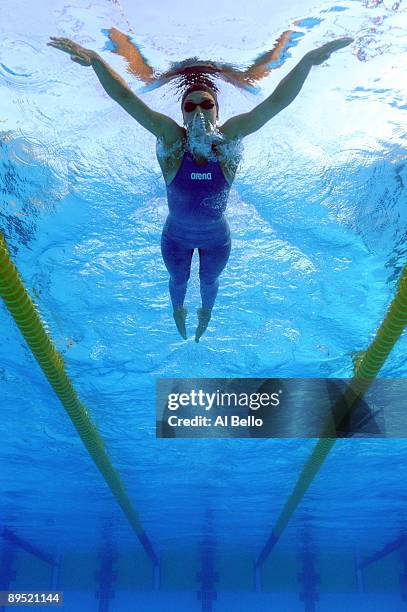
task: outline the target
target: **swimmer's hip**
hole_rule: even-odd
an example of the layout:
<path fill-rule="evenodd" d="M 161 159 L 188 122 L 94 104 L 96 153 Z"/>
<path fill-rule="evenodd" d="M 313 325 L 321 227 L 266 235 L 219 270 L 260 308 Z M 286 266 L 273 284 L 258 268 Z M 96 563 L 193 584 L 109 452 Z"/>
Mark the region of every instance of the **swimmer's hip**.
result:
<path fill-rule="evenodd" d="M 182 243 L 187 248 L 205 248 L 219 244 L 224 244 L 230 241 L 230 227 L 227 218 L 222 215 L 219 219 L 209 220 L 198 218 L 191 220 L 190 218 L 186 221 L 176 219 L 170 214 L 167 218 L 162 232 L 163 236 Z"/>

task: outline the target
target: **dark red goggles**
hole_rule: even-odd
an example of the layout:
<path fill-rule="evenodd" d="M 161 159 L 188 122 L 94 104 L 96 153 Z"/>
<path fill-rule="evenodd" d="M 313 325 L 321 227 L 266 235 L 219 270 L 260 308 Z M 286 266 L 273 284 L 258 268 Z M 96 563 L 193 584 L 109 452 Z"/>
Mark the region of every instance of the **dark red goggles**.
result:
<path fill-rule="evenodd" d="M 189 101 L 185 102 L 184 106 L 184 110 L 187 112 L 191 112 L 195 110 L 197 106 L 199 106 L 203 109 L 208 110 L 214 107 L 215 105 L 213 101 L 209 99 L 204 99 L 203 101 L 199 103 L 195 103 L 191 101 Z"/>

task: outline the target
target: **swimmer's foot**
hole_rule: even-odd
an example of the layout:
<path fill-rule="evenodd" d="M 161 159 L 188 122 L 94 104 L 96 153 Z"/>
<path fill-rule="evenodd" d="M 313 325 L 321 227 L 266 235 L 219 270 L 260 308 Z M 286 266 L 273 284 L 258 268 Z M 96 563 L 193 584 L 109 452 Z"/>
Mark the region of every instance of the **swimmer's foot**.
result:
<path fill-rule="evenodd" d="M 183 339 L 187 339 L 186 327 L 186 323 L 187 309 L 183 307 L 180 307 L 173 310 L 173 317 L 177 327 L 178 331 Z"/>
<path fill-rule="evenodd" d="M 198 325 L 195 334 L 195 342 L 199 343 L 199 340 L 207 328 L 209 321 L 210 321 L 212 309 L 200 308 L 197 310 L 198 318 Z"/>

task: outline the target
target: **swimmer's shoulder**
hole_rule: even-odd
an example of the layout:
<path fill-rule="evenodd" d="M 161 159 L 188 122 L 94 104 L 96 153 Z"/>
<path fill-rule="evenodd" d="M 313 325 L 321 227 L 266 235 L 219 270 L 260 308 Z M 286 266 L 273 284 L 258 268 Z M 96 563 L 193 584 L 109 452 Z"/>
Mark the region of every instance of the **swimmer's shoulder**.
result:
<path fill-rule="evenodd" d="M 216 145 L 216 155 L 221 167 L 226 180 L 229 185 L 232 185 L 239 165 L 243 155 L 243 150 L 242 139 L 239 137 L 230 137 L 223 132 L 220 126 L 219 131 L 223 137 L 221 142 Z"/>
<path fill-rule="evenodd" d="M 163 174 L 164 179 L 167 184 L 171 183 L 180 168 L 184 154 L 186 150 L 186 130 L 179 125 L 177 130 L 174 129 L 171 133 L 164 134 L 156 139 L 156 155 Z"/>
<path fill-rule="evenodd" d="M 164 157 L 168 157 L 177 156 L 181 149 L 185 150 L 186 144 L 186 129 L 176 124 L 176 128 L 174 127 L 170 130 L 157 137 L 156 144 L 157 156 Z"/>

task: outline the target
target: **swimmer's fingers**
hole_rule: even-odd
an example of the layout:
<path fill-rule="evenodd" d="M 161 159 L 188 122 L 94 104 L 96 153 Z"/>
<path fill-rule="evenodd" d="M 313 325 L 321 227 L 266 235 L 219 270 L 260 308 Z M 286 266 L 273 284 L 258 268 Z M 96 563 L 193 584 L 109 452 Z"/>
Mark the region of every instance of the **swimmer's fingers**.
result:
<path fill-rule="evenodd" d="M 354 39 L 350 37 L 345 37 L 332 41 L 318 48 L 313 50 L 307 54 L 313 65 L 317 65 L 321 64 L 328 59 L 333 52 L 345 47 L 352 43 Z"/>
<path fill-rule="evenodd" d="M 86 49 L 80 45 L 71 40 L 66 38 L 50 37 L 51 41 L 46 44 L 49 46 L 51 46 L 69 54 L 70 54 L 72 61 L 84 66 L 90 66 L 92 61 L 93 51 Z"/>
<path fill-rule="evenodd" d="M 354 40 L 353 38 L 349 37 L 343 37 L 338 39 L 337 39 L 328 43 L 322 47 L 326 49 L 327 51 L 331 53 L 335 51 L 345 47 L 351 44 Z"/>
<path fill-rule="evenodd" d="M 50 42 L 47 43 L 48 46 L 51 46 L 65 52 L 70 53 L 74 52 L 79 45 L 78 45 L 71 40 L 67 38 L 57 37 L 50 37 Z"/>

